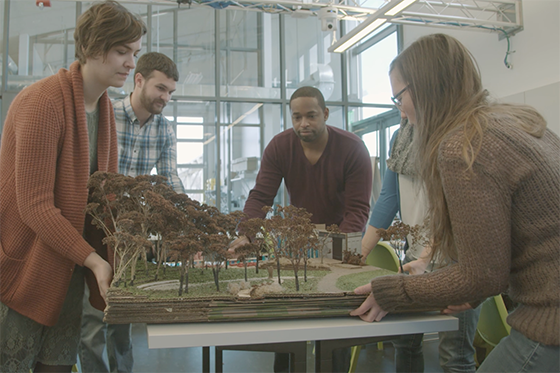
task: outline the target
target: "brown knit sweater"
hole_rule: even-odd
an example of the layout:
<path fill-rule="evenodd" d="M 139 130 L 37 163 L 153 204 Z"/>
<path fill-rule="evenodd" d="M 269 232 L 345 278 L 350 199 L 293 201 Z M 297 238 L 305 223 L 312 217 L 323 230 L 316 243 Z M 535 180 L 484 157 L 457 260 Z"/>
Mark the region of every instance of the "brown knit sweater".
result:
<path fill-rule="evenodd" d="M 87 225 L 84 233 L 85 207 L 88 199 L 89 157 L 88 136 L 83 89 L 83 80 L 78 62 L 74 62 L 68 70 L 62 69 L 55 75 L 44 79 L 26 88 L 16 96 L 9 109 L 2 136 L 0 157 L 0 300 L 10 308 L 44 325 L 53 326 L 57 321 L 75 264 L 82 265 L 87 256 L 95 249 L 82 237 L 95 227 Z M 118 159 L 115 123 L 111 103 L 105 92 L 99 102 L 98 161 L 98 169 L 116 172 Z"/>
<path fill-rule="evenodd" d="M 547 345 L 559 345 L 560 323 L 560 139 L 548 129 L 542 138 L 536 138 L 519 129 L 503 123 L 493 123 L 485 132 L 482 147 L 473 166 L 474 174 L 463 171 L 467 168 L 461 154 L 460 133 L 451 137 L 440 146 L 438 163 L 458 254 L 458 263 L 432 273 L 418 276 L 391 276 L 374 279 L 371 284 L 374 296 L 381 308 L 389 312 L 399 310 L 431 307 L 438 308 L 480 300 L 507 291 L 512 300 L 521 304 L 507 319 L 512 327 L 531 339 Z"/>

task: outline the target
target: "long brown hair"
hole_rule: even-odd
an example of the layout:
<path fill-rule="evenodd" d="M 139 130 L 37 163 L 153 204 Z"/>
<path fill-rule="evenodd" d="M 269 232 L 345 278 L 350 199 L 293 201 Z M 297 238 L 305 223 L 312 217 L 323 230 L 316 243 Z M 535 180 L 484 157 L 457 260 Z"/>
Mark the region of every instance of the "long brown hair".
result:
<path fill-rule="evenodd" d="M 545 121 L 534 109 L 526 106 L 489 103 L 488 93 L 482 86 L 481 79 L 477 64 L 469 51 L 457 40 L 445 34 L 433 34 L 418 39 L 394 59 L 390 67 L 391 72 L 397 71 L 408 88 L 416 113 L 415 137 L 413 144 L 418 155 L 417 159 L 419 173 L 424 182 L 429 205 L 429 225 L 433 240 L 432 254 L 445 261 L 457 259 L 451 223 L 438 166 L 438 157 L 440 145 L 450 134 L 460 132 L 462 143 L 462 155 L 467 166 L 464 172 L 472 172 L 472 167 L 480 148 L 486 128 L 498 118 L 523 129 L 534 136 L 539 137 L 543 135 L 546 127 Z"/>

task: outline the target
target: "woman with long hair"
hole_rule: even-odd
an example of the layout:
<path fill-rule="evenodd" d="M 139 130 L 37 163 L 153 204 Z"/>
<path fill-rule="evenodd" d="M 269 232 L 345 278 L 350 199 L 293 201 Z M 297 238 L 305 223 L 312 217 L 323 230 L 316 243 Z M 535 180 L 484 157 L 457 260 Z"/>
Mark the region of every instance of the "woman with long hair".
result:
<path fill-rule="evenodd" d="M 432 308 L 452 313 L 478 304 L 488 297 L 505 292 L 519 305 L 507 318 L 512 328 L 511 335 L 502 340 L 478 369 L 482 372 L 512 372 L 521 370 L 537 372 L 559 371 L 560 312 L 560 138 L 549 130 L 543 117 L 529 106 L 492 103 L 483 87 L 477 66 L 471 53 L 457 40 L 442 33 L 421 37 L 395 58 L 390 67 L 390 78 L 395 102 L 414 127 L 413 145 L 416 153 L 418 171 L 426 187 L 432 254 L 450 264 L 435 272 L 414 276 L 399 275 L 376 278 L 369 284 L 356 289 L 355 293 L 372 293 L 361 306 L 350 313 L 370 322 L 381 320 L 388 312 Z"/>

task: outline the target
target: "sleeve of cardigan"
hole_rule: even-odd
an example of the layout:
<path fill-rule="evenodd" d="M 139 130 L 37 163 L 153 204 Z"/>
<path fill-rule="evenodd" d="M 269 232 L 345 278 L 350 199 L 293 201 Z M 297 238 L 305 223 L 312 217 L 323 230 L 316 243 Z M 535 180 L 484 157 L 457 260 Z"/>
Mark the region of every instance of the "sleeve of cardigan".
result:
<path fill-rule="evenodd" d="M 344 216 L 339 228 L 343 232 L 347 233 L 364 231 L 366 226 L 370 208 L 370 200 L 372 188 L 372 171 L 370 155 L 364 143 L 360 140 L 345 163 L 345 192 L 344 190 L 345 205 Z"/>
<path fill-rule="evenodd" d="M 510 220 L 511 198 L 504 185 L 498 185 L 499 175 L 491 175 L 485 171 L 483 165 L 475 163 L 472 172 L 466 171 L 467 165 L 459 156 L 447 157 L 439 155 L 439 168 L 457 251 L 457 263 L 428 274 L 413 276 L 402 275 L 377 278 L 372 281 L 372 289 L 374 296 L 381 308 L 389 312 L 406 309 L 423 308 L 444 308 L 449 305 L 456 305 L 480 300 L 507 290 L 510 269 L 511 245 Z"/>
<path fill-rule="evenodd" d="M 80 266 L 87 256 L 95 250 L 83 239 L 82 232 L 78 232 L 70 222 L 55 205 L 54 192 L 57 173 L 72 172 L 74 170 L 59 170 L 58 163 L 59 150 L 64 146 L 62 139 L 65 120 L 62 116 L 62 110 L 53 107 L 53 101 L 41 94 L 35 94 L 31 99 L 22 101 L 17 114 L 13 116 L 16 134 L 15 181 L 16 187 L 17 203 L 22 221 L 36 233 L 39 239 L 44 242 L 51 248 Z M 86 159 L 84 168 L 88 164 Z"/>
<path fill-rule="evenodd" d="M 272 205 L 283 177 L 279 164 L 279 154 L 277 140 L 273 138 L 263 153 L 261 160 L 260 168 L 257 177 L 255 186 L 250 192 L 243 211 L 247 216 L 248 219 L 253 218 L 264 218 L 267 214 L 261 210 L 263 207 Z"/>

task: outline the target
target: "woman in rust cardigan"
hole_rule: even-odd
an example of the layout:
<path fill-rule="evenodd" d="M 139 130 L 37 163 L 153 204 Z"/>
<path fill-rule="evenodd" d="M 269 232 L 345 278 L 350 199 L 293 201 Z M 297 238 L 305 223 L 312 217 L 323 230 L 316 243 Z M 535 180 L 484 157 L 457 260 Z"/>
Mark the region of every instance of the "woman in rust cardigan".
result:
<path fill-rule="evenodd" d="M 88 198 L 87 182 L 91 173 L 97 170 L 117 172 L 117 146 L 114 114 L 106 89 L 110 86 L 121 87 L 135 66 L 135 55 L 139 52 L 142 37 L 146 31 L 144 23 L 115 1 L 94 4 L 78 20 L 75 32 L 76 61 L 71 66 L 24 89 L 13 101 L 8 112 L 2 136 L 0 159 L 0 330 L 1 339 L 0 371 L 46 371 L 69 372 L 75 363 L 80 336 L 80 323 L 84 276 L 82 266 L 89 268 L 97 280 L 89 284 L 104 298 L 112 277 L 112 268 L 94 249 L 96 239 L 91 224 L 87 224 L 84 212 Z"/>

